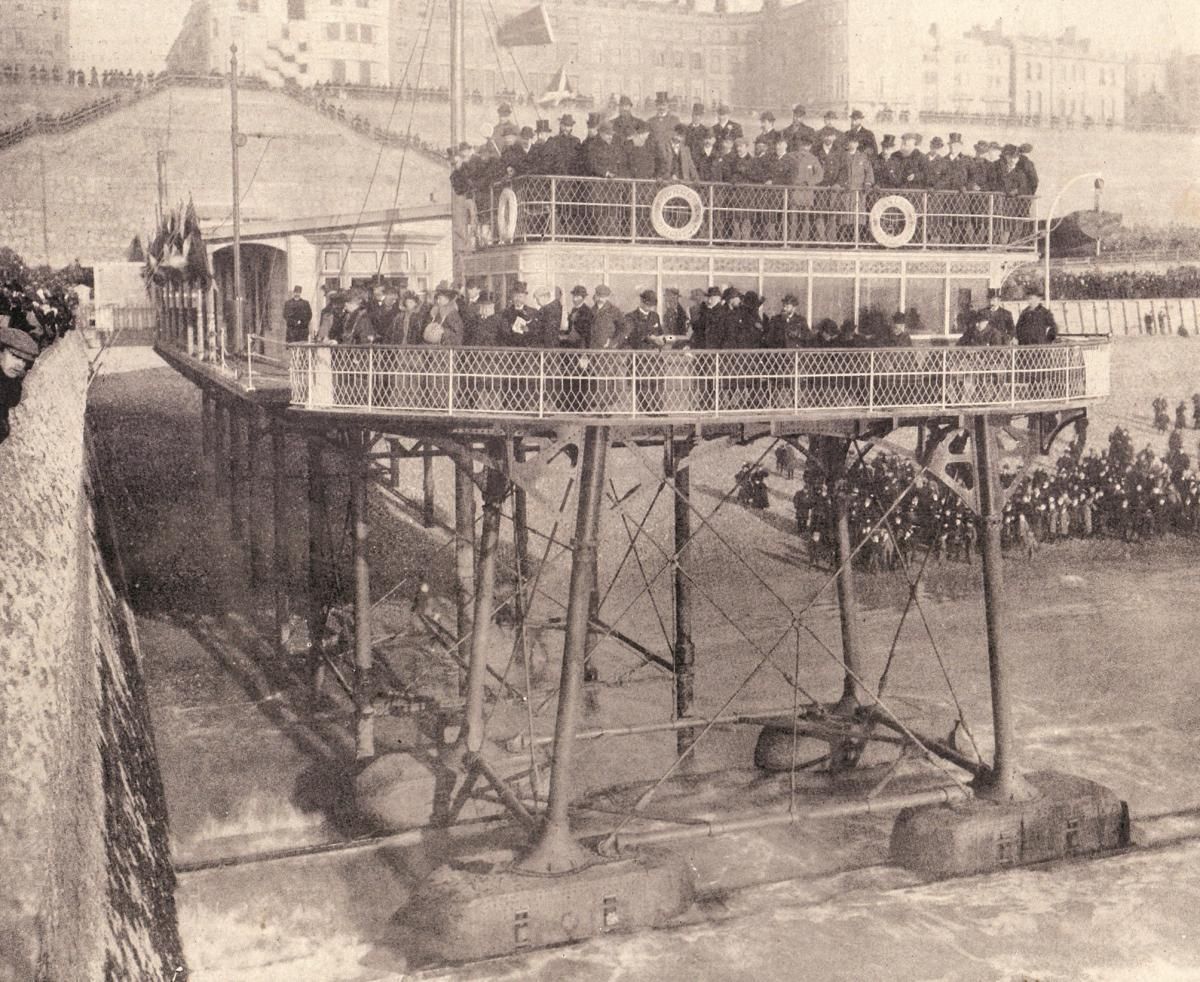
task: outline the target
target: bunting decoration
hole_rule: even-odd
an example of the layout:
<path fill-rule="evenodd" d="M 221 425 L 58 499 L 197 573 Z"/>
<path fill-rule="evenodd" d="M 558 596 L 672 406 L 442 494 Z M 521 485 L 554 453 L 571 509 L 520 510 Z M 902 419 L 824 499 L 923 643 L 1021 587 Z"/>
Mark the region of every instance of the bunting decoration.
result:
<path fill-rule="evenodd" d="M 193 202 L 189 197 L 186 207 L 182 204 L 161 216 L 157 229 L 146 238 L 143 273 L 148 292 L 160 286 L 181 286 L 191 289 L 206 289 L 212 284 L 212 275 L 198 217 Z"/>

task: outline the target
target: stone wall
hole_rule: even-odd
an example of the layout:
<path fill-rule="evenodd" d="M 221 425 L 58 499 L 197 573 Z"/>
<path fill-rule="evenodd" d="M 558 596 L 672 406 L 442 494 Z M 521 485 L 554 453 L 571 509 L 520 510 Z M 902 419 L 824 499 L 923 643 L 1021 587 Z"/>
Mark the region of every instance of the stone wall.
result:
<path fill-rule="evenodd" d="M 110 571 L 116 558 L 103 500 L 91 478 L 84 419 L 88 361 L 81 337 L 71 334 L 44 354 L 26 381 L 25 398 L 11 416 L 13 433 L 0 450 L 0 745 L 0 980 L 181 979 L 185 976 L 173 901 L 174 877 L 168 854 L 165 810 L 131 616 Z"/>

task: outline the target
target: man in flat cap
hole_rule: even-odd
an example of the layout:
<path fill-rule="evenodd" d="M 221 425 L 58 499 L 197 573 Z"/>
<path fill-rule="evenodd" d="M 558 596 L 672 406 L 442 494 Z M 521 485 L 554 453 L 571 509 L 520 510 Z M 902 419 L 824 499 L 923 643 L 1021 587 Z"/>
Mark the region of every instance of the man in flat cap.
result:
<path fill-rule="evenodd" d="M 720 103 L 717 110 L 717 121 L 713 129 L 714 135 L 719 143 L 727 138 L 733 141 L 744 135 L 741 125 L 736 121 L 730 118 L 730 107 L 724 103 Z"/>
<path fill-rule="evenodd" d="M 703 122 L 705 111 L 703 103 L 695 102 L 692 106 L 692 115 L 685 134 L 685 142 L 694 160 L 700 155 L 705 137 L 713 135 L 710 127 Z"/>
<path fill-rule="evenodd" d="M 612 290 L 607 284 L 599 284 L 594 291 L 593 315 L 591 329 L 591 347 L 598 349 L 609 349 L 622 347 L 626 332 L 624 314 L 612 303 Z"/>
<path fill-rule="evenodd" d="M 879 148 L 874 133 L 863 126 L 864 115 L 860 110 L 856 109 L 850 113 L 850 125 L 846 135 L 853 133 L 857 136 L 859 144 L 859 151 L 873 160 L 879 155 Z M 845 135 L 841 143 L 845 145 Z"/>
<path fill-rule="evenodd" d="M 811 148 L 818 138 L 815 130 L 804 122 L 807 113 L 805 107 L 801 104 L 793 105 L 792 122 L 783 131 L 787 138 L 788 144 L 788 151 L 794 153 L 800 149 L 802 136 L 808 140 L 808 146 Z"/>
<path fill-rule="evenodd" d="M 642 121 L 632 113 L 632 101 L 627 95 L 621 95 L 618 106 L 618 114 L 611 121 L 613 128 L 614 138 L 621 142 L 627 140 L 632 134 L 637 123 Z"/>
<path fill-rule="evenodd" d="M 288 343 L 302 343 L 309 341 L 309 330 L 312 317 L 312 309 L 310 305 L 302 296 L 302 287 L 298 285 L 293 287 L 293 295 L 284 303 L 283 314 L 285 322 L 285 336 Z"/>
<path fill-rule="evenodd" d="M 0 352 L 0 444 L 6 439 L 10 432 L 9 412 L 19 404 L 23 393 L 23 380 L 37 358 L 39 351 L 36 341 L 26 332 L 8 325 L 9 315 L 2 315 L 0 319 Z"/>

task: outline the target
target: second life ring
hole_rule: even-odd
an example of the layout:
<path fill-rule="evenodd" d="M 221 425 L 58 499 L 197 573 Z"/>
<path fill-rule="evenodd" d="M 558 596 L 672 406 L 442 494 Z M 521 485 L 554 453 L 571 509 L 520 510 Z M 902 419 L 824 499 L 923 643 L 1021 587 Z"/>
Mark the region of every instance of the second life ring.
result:
<path fill-rule="evenodd" d="M 671 184 L 659 190 L 654 199 L 651 208 L 651 221 L 654 231 L 662 238 L 679 241 L 693 238 L 700 229 L 704 216 L 704 207 L 700 195 L 692 188 L 682 184 Z M 689 209 L 690 213 L 687 221 L 681 225 L 675 225 L 668 221 L 665 214 L 667 207 L 678 201 L 682 201 Z"/>
<path fill-rule="evenodd" d="M 496 222 L 497 232 L 502 242 L 511 242 L 516 234 L 518 207 L 518 200 L 512 188 L 506 187 L 501 191 L 497 201 Z"/>
<path fill-rule="evenodd" d="M 872 235 L 876 242 L 888 248 L 901 247 L 910 243 L 916 233 L 918 225 L 918 216 L 915 206 L 906 198 L 895 193 L 881 198 L 872 206 L 869 215 L 869 223 Z"/>

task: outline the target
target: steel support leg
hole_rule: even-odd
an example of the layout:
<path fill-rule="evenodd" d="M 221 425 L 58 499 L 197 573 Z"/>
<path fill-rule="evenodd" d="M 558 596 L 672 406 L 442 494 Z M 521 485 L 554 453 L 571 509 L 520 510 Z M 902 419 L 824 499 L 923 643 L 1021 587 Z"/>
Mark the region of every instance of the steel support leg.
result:
<path fill-rule="evenodd" d="M 838 709 L 849 714 L 862 703 L 862 692 L 856 679 L 863 678 L 858 633 L 858 611 L 853 568 L 848 560 L 853 551 L 849 520 L 849 488 L 847 482 L 847 459 L 850 449 L 849 441 L 836 438 L 826 438 L 824 460 L 828 475 L 834 486 L 836 537 L 835 563 L 839 571 L 836 580 L 840 621 L 844 672 L 842 697 L 838 705 Z"/>
<path fill-rule="evenodd" d="M 244 492 L 242 473 L 244 446 L 243 413 L 237 408 L 231 405 L 228 415 L 229 441 L 228 463 L 229 485 L 229 504 L 231 536 L 236 542 L 244 538 L 244 525 L 241 499 Z"/>
<path fill-rule="evenodd" d="M 520 588 L 514 595 L 514 608 L 513 612 L 518 631 L 525 631 L 526 597 L 524 593 L 533 579 L 533 570 L 530 562 L 529 543 L 529 532 L 527 516 L 527 497 L 525 489 L 519 485 L 513 484 L 513 533 L 515 557 Z M 513 460 L 517 463 L 523 463 L 526 457 L 521 438 L 516 437 L 513 444 Z"/>
<path fill-rule="evenodd" d="M 265 581 L 264 568 L 263 529 L 256 519 L 258 465 L 260 446 L 261 411 L 251 406 L 244 415 L 246 434 L 244 464 L 243 469 L 250 581 L 252 588 L 260 585 Z"/>
<path fill-rule="evenodd" d="M 204 468 L 210 466 L 213 453 L 213 426 L 212 422 L 213 410 L 213 400 L 206 388 L 201 388 L 201 449 Z"/>
<path fill-rule="evenodd" d="M 469 462 L 455 462 L 455 535 L 457 636 L 460 640 L 471 636 L 473 602 L 475 579 L 475 557 L 474 536 L 475 514 L 474 484 L 469 473 L 464 468 L 472 466 Z"/>
<path fill-rule="evenodd" d="M 369 531 L 367 494 L 369 478 L 365 434 L 352 433 L 347 463 L 349 468 L 351 517 L 353 528 L 354 606 L 355 640 L 355 671 L 354 698 L 356 718 L 356 759 L 361 762 L 375 756 L 373 706 L 370 572 L 367 552 Z"/>
<path fill-rule="evenodd" d="M 433 465 L 434 461 L 427 447 L 422 457 L 422 488 L 423 492 L 422 507 L 422 523 L 425 528 L 432 528 L 435 524 L 435 486 Z M 396 483 L 398 484 L 398 467 L 396 467 L 397 475 Z"/>
<path fill-rule="evenodd" d="M 674 534 L 673 545 L 676 556 L 673 573 L 674 632 L 673 659 L 676 718 L 689 718 L 692 713 L 694 698 L 694 646 L 692 636 L 692 610 L 691 583 L 686 573 L 687 545 L 691 537 L 690 508 L 690 468 L 682 461 L 688 451 L 687 443 L 675 441 L 673 431 L 668 436 L 665 461 L 667 478 L 674 481 L 676 493 L 673 497 L 674 509 Z M 691 746 L 695 738 L 695 730 L 691 728 L 677 731 L 677 753 L 682 756 Z"/>
<path fill-rule="evenodd" d="M 569 807 L 573 789 L 573 758 L 581 706 L 584 662 L 588 631 L 588 612 L 597 543 L 609 433 L 608 427 L 587 426 L 585 430 L 584 443 L 580 466 L 580 482 L 574 546 L 555 733 L 553 767 L 551 775 L 547 818 L 537 843 L 519 865 L 526 870 L 542 873 L 564 873 L 578 868 L 587 861 L 587 855 L 572 838 L 569 821 Z"/>
<path fill-rule="evenodd" d="M 395 440 L 388 440 L 389 452 L 389 479 L 391 488 L 396 489 L 400 487 L 401 474 L 400 473 L 400 462 L 399 441 Z"/>
<path fill-rule="evenodd" d="M 228 493 L 228 458 L 229 454 L 228 431 L 228 407 L 222 400 L 214 398 L 213 405 L 212 431 L 214 456 L 213 465 L 213 494 L 218 499 Z"/>
<path fill-rule="evenodd" d="M 979 795 L 995 800 L 1008 801 L 1026 798 L 1031 793 L 1016 768 L 1013 722 L 1004 651 L 1004 600 L 1001 538 L 1003 506 L 993 454 L 993 427 L 987 415 L 978 415 L 973 420 L 973 439 L 979 508 L 983 526 L 980 547 L 982 561 L 985 610 L 994 733 L 994 759 L 990 776 L 980 781 Z"/>
<path fill-rule="evenodd" d="M 286 469 L 286 428 L 282 418 L 272 419 L 271 434 L 272 447 L 273 557 L 272 577 L 276 642 L 281 654 L 284 653 L 286 633 L 290 615 L 289 596 L 288 533 L 286 496 L 287 492 Z"/>
<path fill-rule="evenodd" d="M 507 494 L 507 480 L 503 470 L 498 465 L 488 468 L 484 501 L 484 510 L 478 550 L 478 574 L 474 599 L 474 609 L 468 670 L 465 715 L 465 743 L 468 753 L 478 753 L 482 750 L 484 738 L 484 699 L 495 588 L 496 570 L 503 502 Z M 493 459 L 499 464 L 503 455 L 496 455 Z"/>
<path fill-rule="evenodd" d="M 309 667 L 315 691 L 319 696 L 323 688 L 325 669 L 323 650 L 327 605 L 329 601 L 329 553 L 326 548 L 328 537 L 328 503 L 322 439 L 310 436 L 307 451 L 308 541 L 308 624 L 310 643 Z"/>

